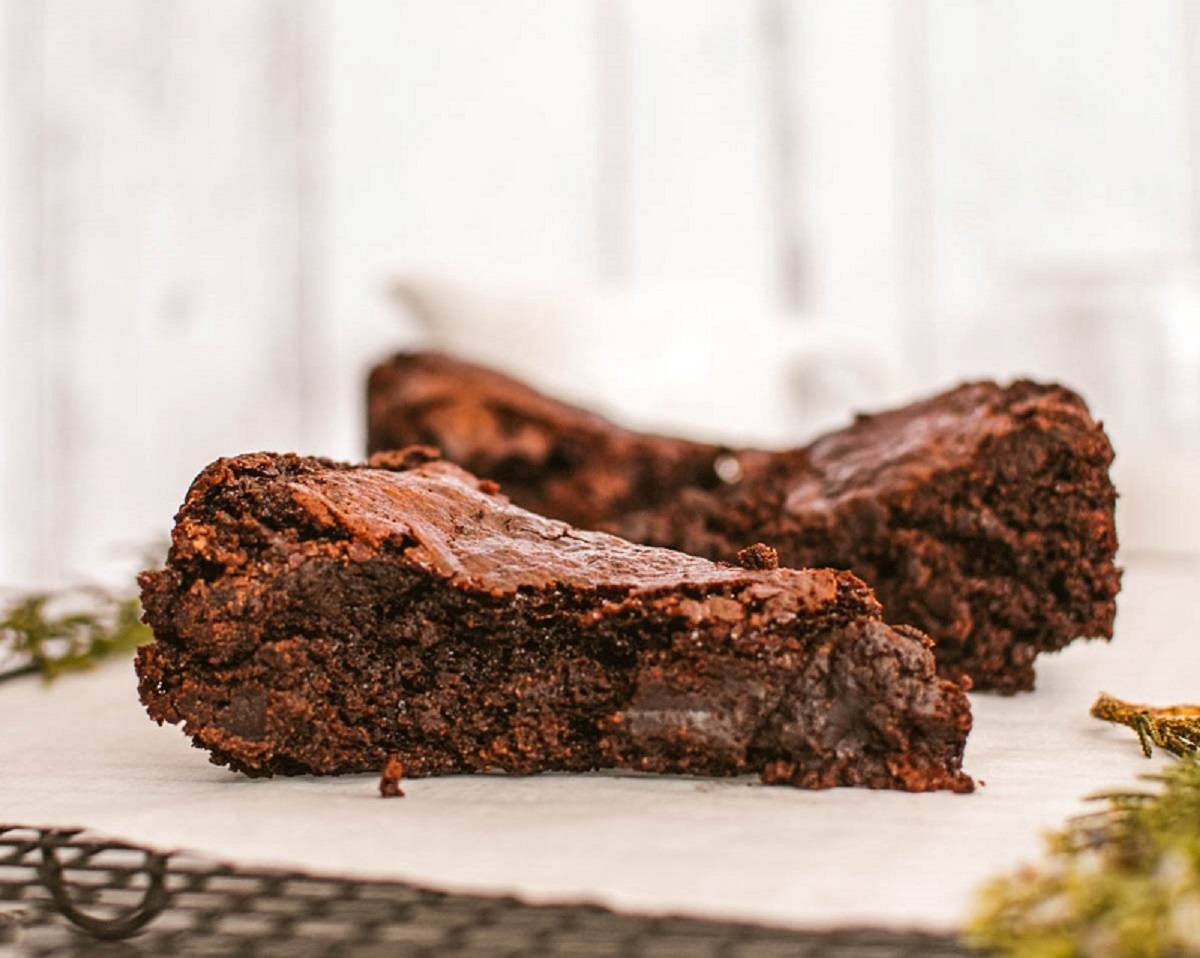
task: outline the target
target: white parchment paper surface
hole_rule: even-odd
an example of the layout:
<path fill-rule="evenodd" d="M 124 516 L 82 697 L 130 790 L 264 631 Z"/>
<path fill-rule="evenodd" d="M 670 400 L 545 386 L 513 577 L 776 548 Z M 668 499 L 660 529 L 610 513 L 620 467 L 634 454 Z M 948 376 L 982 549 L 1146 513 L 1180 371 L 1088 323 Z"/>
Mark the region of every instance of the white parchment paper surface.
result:
<path fill-rule="evenodd" d="M 0 823 L 75 827 L 164 849 L 184 849 L 248 865 L 277 865 L 343 875 L 405 879 L 444 889 L 510 893 L 535 902 L 590 900 L 627 911 L 737 918 L 789 926 L 822 928 L 863 922 L 906 928 L 952 929 L 961 923 L 978 883 L 1040 853 L 1040 834 L 1082 809 L 1084 794 L 1130 783 L 1160 762 L 1142 759 L 1132 733 L 1088 719 L 1087 709 L 1098 690 L 1161 704 L 1200 699 L 1200 560 L 1149 558 L 1129 561 L 1114 643 L 1077 643 L 1062 654 L 1040 658 L 1037 693 L 1009 698 L 973 693 L 974 724 L 965 767 L 985 783 L 972 796 L 843 790 L 808 792 L 738 780 L 703 780 L 607 774 L 515 778 L 487 776 L 404 781 L 405 799 L 380 799 L 375 776 L 250 780 L 208 763 L 176 728 L 153 725 L 137 701 L 133 669 L 126 661 L 46 685 L 34 677 L 0 685 Z"/>

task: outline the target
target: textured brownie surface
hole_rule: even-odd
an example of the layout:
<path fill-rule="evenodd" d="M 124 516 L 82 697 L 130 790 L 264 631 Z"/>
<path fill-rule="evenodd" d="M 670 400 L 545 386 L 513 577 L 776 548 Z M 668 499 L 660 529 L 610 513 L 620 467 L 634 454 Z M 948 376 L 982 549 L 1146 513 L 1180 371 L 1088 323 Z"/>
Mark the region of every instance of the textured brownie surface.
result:
<path fill-rule="evenodd" d="M 868 587 L 847 572 L 776 569 L 772 552 L 761 545 L 745 553 L 746 569 L 579 530 L 516 508 L 487 483 L 421 449 L 409 449 L 357 467 L 291 456 L 253 454 L 215 462 L 194 481 L 176 521 L 167 568 L 142 576 L 144 607 L 156 639 L 137 656 L 141 696 L 153 719 L 176 723 L 217 761 L 251 774 L 377 771 L 391 758 L 410 776 L 494 770 L 522 773 L 607 767 L 717 775 L 756 773 L 765 781 L 809 787 L 852 786 L 970 790 L 960 765 L 971 713 L 962 685 L 938 677 L 928 639 L 914 629 L 889 627 Z"/>
<path fill-rule="evenodd" d="M 921 402 L 857 420 L 801 449 L 774 453 L 728 449 L 629 432 L 586 412 L 555 402 L 500 374 L 428 352 L 398 356 L 373 370 L 369 385 L 369 440 L 372 450 L 418 441 L 440 446 L 448 457 L 479 474 L 497 479 L 514 502 L 582 525 L 716 559 L 728 559 L 749 542 L 768 542 L 786 565 L 848 567 L 874 587 L 892 622 L 911 623 L 934 637 L 939 666 L 948 677 L 971 676 L 976 686 L 1009 692 L 1033 688 L 1035 655 L 1060 648 L 1077 637 L 1111 637 L 1120 576 L 1115 564 L 1114 490 L 1108 474 L 1113 455 L 1109 440 L 1080 397 L 1064 387 L 1020 381 L 1004 387 L 992 382 L 971 383 Z"/>
<path fill-rule="evenodd" d="M 506 495 L 525 508 L 585 528 L 598 528 L 620 514 L 670 500 L 681 488 L 715 489 L 723 483 L 714 464 L 738 467 L 735 458 L 722 459 L 723 447 L 636 433 L 619 428 L 593 413 L 553 400 L 500 373 L 434 353 L 403 354 L 371 370 L 368 392 L 368 444 L 370 453 L 422 444 L 438 447 L 443 456 L 478 475 L 497 480 Z M 732 559 L 733 551 L 720 558 Z"/>

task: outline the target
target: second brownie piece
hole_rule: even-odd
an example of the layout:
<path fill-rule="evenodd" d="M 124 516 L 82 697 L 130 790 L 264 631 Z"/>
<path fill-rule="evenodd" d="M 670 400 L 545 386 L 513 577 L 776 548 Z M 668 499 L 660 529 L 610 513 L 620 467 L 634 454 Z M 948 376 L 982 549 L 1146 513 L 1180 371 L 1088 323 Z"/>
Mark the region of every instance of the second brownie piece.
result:
<path fill-rule="evenodd" d="M 737 450 L 625 430 L 589 412 L 556 401 L 498 373 L 439 354 L 417 353 L 397 356 L 373 369 L 369 384 L 369 441 L 372 451 L 416 442 L 431 443 L 472 472 L 495 479 L 517 503 L 570 522 L 716 559 L 730 559 L 743 546 L 760 540 L 776 548 L 784 565 L 848 568 L 874 586 L 890 621 L 914 624 L 933 637 L 943 674 L 972 677 L 976 687 L 1012 692 L 1034 687 L 1034 657 L 1082 637 L 1111 637 L 1120 577 L 1116 567 L 1115 494 L 1108 472 L 1114 454 L 1107 437 L 1080 397 L 1064 387 L 1021 381 L 1005 387 L 991 382 L 970 383 L 923 401 L 856 421 L 802 448 L 777 452 Z"/>

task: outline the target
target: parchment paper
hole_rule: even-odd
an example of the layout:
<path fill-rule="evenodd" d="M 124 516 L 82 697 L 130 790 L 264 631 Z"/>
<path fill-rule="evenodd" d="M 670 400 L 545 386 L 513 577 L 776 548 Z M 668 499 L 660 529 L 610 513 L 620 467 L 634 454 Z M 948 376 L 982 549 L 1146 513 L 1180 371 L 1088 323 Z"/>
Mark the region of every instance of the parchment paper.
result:
<path fill-rule="evenodd" d="M 185 849 L 249 865 L 278 865 L 353 876 L 407 879 L 442 889 L 511 893 L 532 901 L 593 901 L 628 911 L 736 918 L 790 926 L 822 928 L 857 923 L 942 930 L 959 926 L 979 882 L 1040 853 L 1040 834 L 1083 809 L 1082 796 L 1099 789 L 1128 784 L 1161 761 L 1142 758 L 1132 733 L 1088 719 L 1087 709 L 1098 690 L 1162 704 L 1200 699 L 1200 640 L 1194 607 L 1200 588 L 1200 562 L 1194 559 L 1146 559 L 1129 563 L 1114 643 L 1081 643 L 1038 662 L 1039 691 L 1012 698 L 973 693 L 975 724 L 967 752 L 966 769 L 987 783 L 970 796 L 845 790 L 809 792 L 739 780 L 703 780 L 610 774 L 516 778 L 483 776 L 405 781 L 406 798 L 381 800 L 374 776 L 250 780 L 209 764 L 175 727 L 158 728 L 137 702 L 132 666 L 126 661 L 46 686 L 35 677 L 0 686 L 0 823 L 76 827 L 165 849 Z"/>

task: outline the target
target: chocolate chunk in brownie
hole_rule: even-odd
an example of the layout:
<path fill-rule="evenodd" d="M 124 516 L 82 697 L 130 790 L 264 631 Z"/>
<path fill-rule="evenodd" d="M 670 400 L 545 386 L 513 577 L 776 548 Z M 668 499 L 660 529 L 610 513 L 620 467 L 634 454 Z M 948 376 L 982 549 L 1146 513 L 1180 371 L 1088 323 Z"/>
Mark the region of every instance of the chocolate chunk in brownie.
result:
<path fill-rule="evenodd" d="M 928 638 L 911 628 L 887 626 L 871 590 L 851 574 L 829 570 L 747 569 L 575 529 L 516 507 L 475 477 L 421 449 L 379 457 L 373 466 L 350 466 L 288 455 L 254 454 L 214 462 L 194 481 L 176 521 L 167 567 L 141 576 L 146 619 L 156 636 L 137 658 L 141 697 L 153 719 L 176 723 L 216 761 L 250 774 L 372 772 L 394 757 L 408 777 L 465 772 L 582 771 L 606 767 L 706 775 L 758 774 L 763 780 L 807 787 L 858 785 L 881 788 L 970 790 L 960 759 L 971 719 L 963 685 L 938 677 Z"/>
<path fill-rule="evenodd" d="M 400 355 L 372 370 L 369 385 L 369 441 L 372 451 L 419 441 L 440 447 L 449 459 L 497 481 L 514 502 L 569 522 L 715 559 L 729 559 L 757 540 L 775 548 L 783 565 L 849 568 L 875 588 L 890 621 L 914 624 L 934 638 L 940 669 L 949 677 L 970 676 L 978 687 L 1010 692 L 1033 688 L 1035 656 L 1081 637 L 1111 637 L 1120 575 L 1117 566 L 1110 442 L 1079 396 L 1064 387 L 1019 381 L 1007 386 L 979 381 L 880 415 L 867 416 L 802 448 L 778 452 L 738 450 L 627 431 L 585 411 L 558 402 L 498 373 L 434 353 Z"/>

